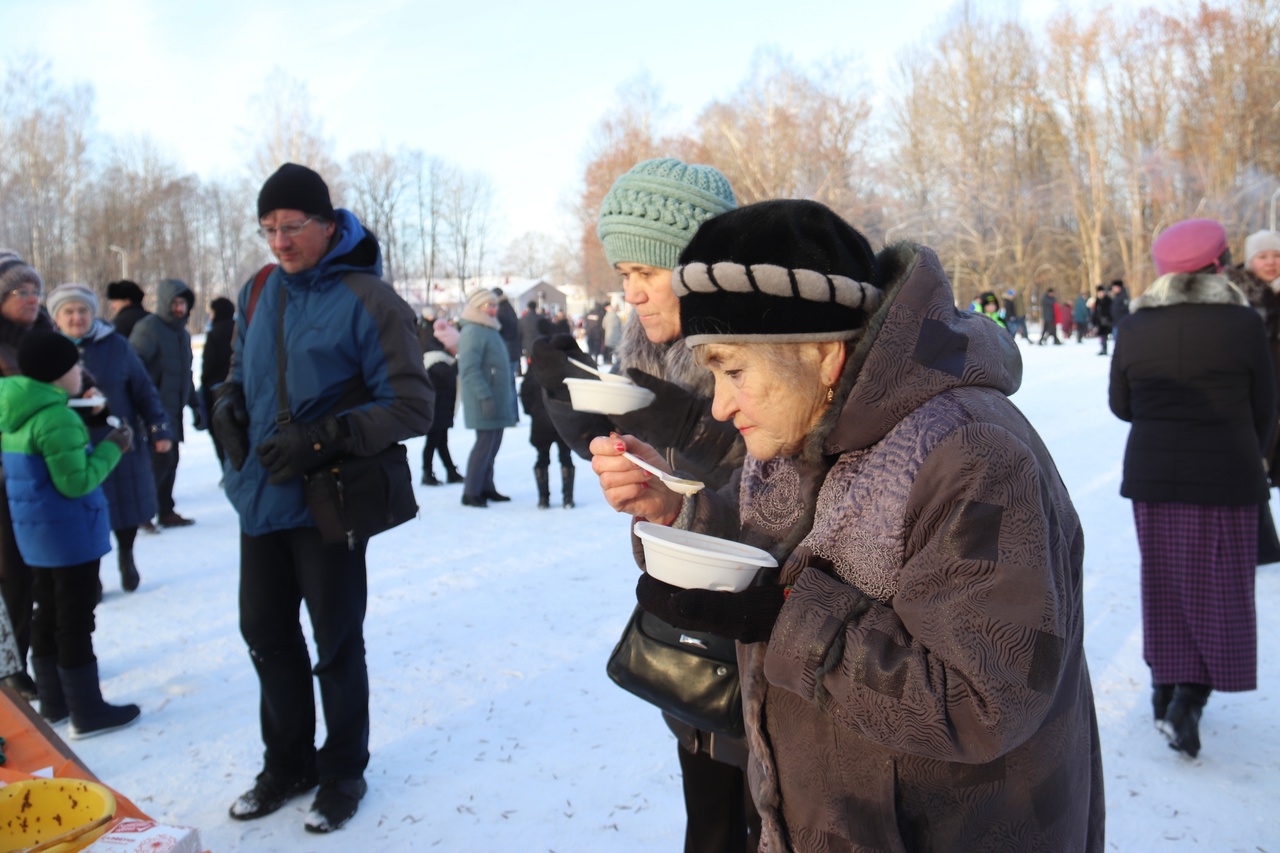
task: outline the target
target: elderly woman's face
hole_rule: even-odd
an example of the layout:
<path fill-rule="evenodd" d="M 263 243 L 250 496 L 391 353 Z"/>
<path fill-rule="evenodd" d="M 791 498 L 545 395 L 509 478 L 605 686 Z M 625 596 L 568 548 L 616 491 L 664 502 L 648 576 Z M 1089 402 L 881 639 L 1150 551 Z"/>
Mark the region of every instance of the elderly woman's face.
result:
<path fill-rule="evenodd" d="M 742 436 L 750 456 L 762 461 L 779 456 L 794 456 L 800 452 L 805 438 L 814 427 L 825 408 L 828 382 L 823 375 L 823 354 L 832 348 L 839 347 L 839 362 L 843 363 L 843 344 L 798 344 L 800 359 L 793 370 L 784 368 L 761 352 L 759 347 L 733 344 L 713 344 L 706 347 L 703 356 L 716 381 L 712 413 L 717 420 L 732 421 Z"/>
<path fill-rule="evenodd" d="M 54 317 L 55 324 L 61 333 L 69 338 L 77 340 L 83 338 L 88 332 L 92 326 L 94 318 L 89 306 L 83 303 L 74 301 L 68 301 L 60 305 Z"/>
<path fill-rule="evenodd" d="M 642 325 L 649 340 L 654 343 L 664 343 L 678 339 L 681 333 L 679 301 L 671 286 L 671 271 L 638 263 L 620 262 L 614 266 L 622 279 L 625 301 L 634 306 L 637 319 Z"/>
<path fill-rule="evenodd" d="M 1265 250 L 1255 254 L 1250 263 L 1250 269 L 1259 279 L 1265 282 L 1270 282 L 1280 277 L 1280 251 L 1272 250 Z"/>

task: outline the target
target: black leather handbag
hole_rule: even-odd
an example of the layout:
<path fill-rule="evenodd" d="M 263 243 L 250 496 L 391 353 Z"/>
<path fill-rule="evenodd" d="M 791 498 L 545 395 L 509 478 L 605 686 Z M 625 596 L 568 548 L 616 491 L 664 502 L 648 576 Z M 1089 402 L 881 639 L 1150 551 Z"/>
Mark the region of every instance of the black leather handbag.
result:
<path fill-rule="evenodd" d="M 414 518 L 418 511 L 405 447 L 398 442 L 371 456 L 343 458 L 304 475 L 304 495 L 307 507 L 324 542 L 328 544 L 345 544 L 351 549 L 356 541 L 365 540 Z"/>
<path fill-rule="evenodd" d="M 654 705 L 673 717 L 697 729 L 741 739 L 745 733 L 735 641 L 708 634 L 676 628 L 637 606 L 608 660 L 607 673 L 617 685 Z"/>

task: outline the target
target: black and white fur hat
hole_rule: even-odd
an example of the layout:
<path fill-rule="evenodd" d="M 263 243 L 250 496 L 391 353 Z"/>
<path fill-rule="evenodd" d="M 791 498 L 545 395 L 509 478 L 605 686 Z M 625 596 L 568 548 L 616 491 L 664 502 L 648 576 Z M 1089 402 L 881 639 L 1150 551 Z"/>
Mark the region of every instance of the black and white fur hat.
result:
<path fill-rule="evenodd" d="M 849 341 L 859 336 L 867 319 L 883 301 L 875 255 L 866 238 L 826 206 L 808 200 L 774 200 L 748 205 L 719 215 L 703 223 L 683 252 L 672 275 L 672 285 L 679 298 L 682 332 L 688 346 L 713 343 Z"/>

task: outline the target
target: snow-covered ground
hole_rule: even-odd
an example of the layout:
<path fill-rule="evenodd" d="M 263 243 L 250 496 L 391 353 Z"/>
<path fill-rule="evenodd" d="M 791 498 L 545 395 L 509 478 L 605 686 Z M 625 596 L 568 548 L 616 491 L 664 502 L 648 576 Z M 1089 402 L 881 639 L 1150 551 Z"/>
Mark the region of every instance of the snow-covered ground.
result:
<path fill-rule="evenodd" d="M 142 588 L 130 595 L 121 593 L 113 555 L 102 561 L 107 596 L 99 608 L 95 638 L 107 698 L 140 703 L 144 718 L 133 729 L 73 744 L 89 767 L 159 821 L 196 826 L 211 851 L 441 850 L 473 853 L 677 851 L 682 847 L 683 813 L 676 748 L 657 711 L 612 685 L 604 673 L 605 660 L 632 608 L 635 576 L 625 519 L 608 509 L 586 462 L 578 462 L 577 509 L 536 510 L 527 417 L 507 433 L 497 464 L 497 483 L 514 501 L 482 510 L 460 507 L 461 486 L 418 487 L 421 518 L 375 539 L 369 549 L 369 610 L 366 629 L 372 695 L 371 788 L 352 824 L 330 837 L 304 833 L 305 796 L 258 822 L 232 822 L 225 811 L 260 769 L 256 681 L 237 626 L 237 520 L 217 485 L 219 474 L 207 434 L 189 432 L 177 480 L 177 510 L 198 520 L 195 526 L 137 539 Z M 1107 360 L 1090 342 L 1023 348 L 1026 378 L 1014 401 L 1027 413 L 1053 452 L 1085 525 L 1087 642 L 1105 757 L 1108 850 L 1280 851 L 1280 657 L 1280 564 L 1258 570 L 1260 690 L 1212 696 L 1203 723 L 1201 757 L 1191 762 L 1172 752 L 1151 724 L 1147 668 L 1142 664 L 1137 551 L 1129 503 L 1117 495 L 1126 429 L 1106 408 Z M 464 464 L 473 434 L 458 426 L 451 437 L 456 460 Z M 410 445 L 416 479 L 422 439 Z"/>

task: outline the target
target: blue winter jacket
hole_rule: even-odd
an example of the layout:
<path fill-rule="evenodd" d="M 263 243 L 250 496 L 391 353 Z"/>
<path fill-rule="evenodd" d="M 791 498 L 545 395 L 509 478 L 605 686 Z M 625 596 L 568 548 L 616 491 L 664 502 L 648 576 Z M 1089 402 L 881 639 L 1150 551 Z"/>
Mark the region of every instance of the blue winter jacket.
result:
<path fill-rule="evenodd" d="M 338 209 L 334 242 L 328 254 L 313 268 L 289 275 L 278 266 L 265 281 L 251 319 L 247 311 L 252 282 L 246 283 L 239 293 L 231 379 L 243 386 L 250 421 L 248 458 L 239 472 L 226 465 L 225 492 L 239 514 L 243 532 L 256 536 L 274 531 L 315 525 L 304 503 L 301 477 L 273 486 L 255 448 L 277 432 L 277 323 L 282 289 L 287 291 L 284 328 L 288 409 L 294 422 L 309 423 L 330 414 L 343 416 L 351 435 L 352 455 L 372 455 L 397 442 L 426 433 L 430 427 L 434 395 L 423 366 L 412 309 L 380 277 L 382 269 L 378 242 L 349 211 Z"/>
<path fill-rule="evenodd" d="M 110 511 L 112 530 L 135 527 L 151 519 L 157 511 L 155 483 L 147 442 L 173 438 L 166 413 L 144 366 L 128 340 L 116 332 L 110 323 L 97 318 L 88 335 L 76 342 L 82 354 L 82 361 L 94 378 L 94 385 L 107 398 L 109 411 L 135 430 L 131 450 L 102 485 Z M 90 429 L 90 437 L 95 443 L 103 440 L 112 427 L 102 426 Z"/>

